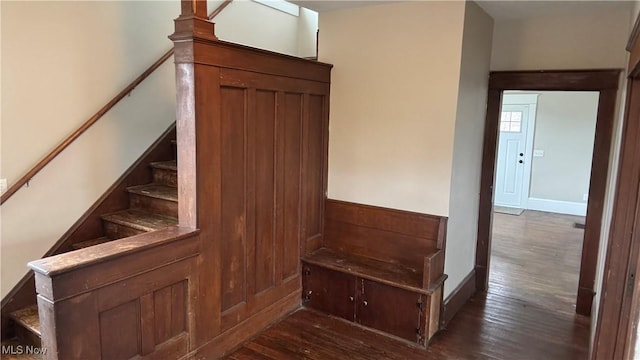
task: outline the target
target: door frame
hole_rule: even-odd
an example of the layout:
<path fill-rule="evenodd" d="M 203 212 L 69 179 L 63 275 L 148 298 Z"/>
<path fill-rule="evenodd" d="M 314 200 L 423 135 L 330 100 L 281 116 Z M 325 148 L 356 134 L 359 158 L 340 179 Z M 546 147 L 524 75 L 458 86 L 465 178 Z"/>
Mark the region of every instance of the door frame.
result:
<path fill-rule="evenodd" d="M 637 275 L 640 270 L 640 17 L 638 17 L 626 48 L 630 53 L 628 68 L 626 103 L 619 160 L 619 165 L 612 219 L 604 268 L 606 273 L 603 278 L 602 289 L 595 335 L 592 345 L 591 359 L 611 359 L 618 360 L 634 358 L 634 353 L 640 316 L 640 281 Z"/>
<path fill-rule="evenodd" d="M 525 164 L 523 176 L 523 188 L 521 192 L 521 208 L 527 209 L 530 191 L 530 186 L 532 171 L 535 127 L 537 112 L 537 105 L 539 94 L 531 93 L 519 94 L 515 93 L 510 95 L 522 99 L 521 101 L 509 102 L 503 105 L 528 105 L 528 120 L 526 132 L 525 149 Z"/>
<path fill-rule="evenodd" d="M 608 69 L 606 70 L 564 70 L 542 71 L 503 71 L 490 73 L 485 126 L 481 179 L 475 272 L 476 276 L 476 290 L 486 292 L 488 285 L 493 213 L 493 190 L 495 182 L 495 169 L 500 112 L 503 92 L 507 90 L 542 91 L 599 91 L 599 97 L 586 219 L 578 290 L 577 294 L 576 313 L 590 316 L 593 300 L 595 279 L 609 163 L 613 125 L 615 117 L 618 86 L 621 69 Z"/>

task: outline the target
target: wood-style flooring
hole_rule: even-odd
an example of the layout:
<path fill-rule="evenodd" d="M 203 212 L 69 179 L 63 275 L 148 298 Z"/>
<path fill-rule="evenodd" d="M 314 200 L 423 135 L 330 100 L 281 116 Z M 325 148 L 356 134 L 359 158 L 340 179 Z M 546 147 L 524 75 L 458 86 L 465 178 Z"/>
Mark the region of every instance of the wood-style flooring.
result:
<path fill-rule="evenodd" d="M 477 294 L 467 302 L 446 328 L 435 336 L 427 350 L 420 350 L 405 343 L 361 328 L 350 323 L 305 309 L 296 312 L 229 355 L 226 359 L 337 359 L 437 359 L 572 360 L 588 358 L 589 319 L 573 313 L 583 230 L 575 229 L 573 223 L 582 219 L 577 217 L 528 211 L 519 216 L 495 214 L 489 292 Z"/>

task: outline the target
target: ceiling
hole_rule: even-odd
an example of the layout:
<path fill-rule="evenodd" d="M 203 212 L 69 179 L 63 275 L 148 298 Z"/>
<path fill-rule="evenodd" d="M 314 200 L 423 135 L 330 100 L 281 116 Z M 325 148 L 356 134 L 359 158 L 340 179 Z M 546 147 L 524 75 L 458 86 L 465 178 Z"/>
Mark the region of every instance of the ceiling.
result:
<path fill-rule="evenodd" d="M 478 0 L 477 3 L 490 15 L 495 19 L 518 19 L 545 16 L 560 16 L 570 14 L 599 12 L 617 10 L 629 10 L 633 5 L 633 1 L 617 1 L 613 0 L 595 1 L 590 0 L 552 1 L 527 1 L 513 0 L 509 1 L 499 0 Z M 288 0 L 291 2 L 304 7 L 320 12 L 325 12 L 353 7 L 368 6 L 389 3 L 398 1 L 389 1 L 369 0 L 365 1 L 315 0 Z M 428 0 L 417 0 L 420 1 L 430 1 Z"/>

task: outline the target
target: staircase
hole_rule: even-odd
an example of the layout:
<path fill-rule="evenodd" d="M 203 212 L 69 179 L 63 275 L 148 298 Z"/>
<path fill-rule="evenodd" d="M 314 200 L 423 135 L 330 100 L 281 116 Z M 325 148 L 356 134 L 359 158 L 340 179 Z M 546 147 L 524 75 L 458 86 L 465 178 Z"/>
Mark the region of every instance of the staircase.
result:
<path fill-rule="evenodd" d="M 166 161 L 153 162 L 149 164 L 153 179 L 151 183 L 131 186 L 126 189 L 129 201 L 129 208 L 122 210 L 101 215 L 102 229 L 103 236 L 88 239 L 71 244 L 71 248 L 75 250 L 95 246 L 118 239 L 156 230 L 178 224 L 177 167 L 175 145 L 175 140 L 172 140 L 173 158 Z M 9 316 L 14 322 L 14 338 L 2 342 L 3 350 L 2 359 L 40 359 L 42 355 L 34 354 L 27 354 L 27 349 L 39 348 L 41 344 L 40 339 L 41 335 L 37 305 L 33 305 L 11 312 Z M 34 300 L 36 296 L 34 292 L 33 296 Z"/>

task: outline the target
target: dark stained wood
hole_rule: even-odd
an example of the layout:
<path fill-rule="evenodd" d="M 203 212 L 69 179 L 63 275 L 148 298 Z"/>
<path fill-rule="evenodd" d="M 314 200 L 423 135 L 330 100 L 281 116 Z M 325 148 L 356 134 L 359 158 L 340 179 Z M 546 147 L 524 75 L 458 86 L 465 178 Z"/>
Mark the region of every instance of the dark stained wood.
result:
<path fill-rule="evenodd" d="M 425 265 L 425 256 L 436 253 L 440 241 L 438 236 L 444 236 L 440 226 L 446 226 L 446 222 L 441 222 L 439 217 L 429 215 L 339 201 L 328 199 L 326 207 L 324 246 L 343 252 L 389 262 L 402 264 L 413 269 L 422 269 Z M 441 272 L 435 278 L 441 276 Z"/>
<path fill-rule="evenodd" d="M 302 170 L 303 178 L 302 196 L 304 205 L 303 209 L 304 219 L 302 227 L 304 250 L 318 248 L 323 240 L 324 225 L 326 189 L 326 176 L 321 175 L 328 173 L 325 165 L 327 154 L 326 143 L 328 135 L 328 105 L 327 96 L 321 96 L 306 94 L 303 101 L 308 107 L 303 115 L 303 126 L 304 130 L 303 141 L 305 145 L 302 153 L 303 159 L 303 166 Z"/>
<path fill-rule="evenodd" d="M 207 321 L 197 321 L 190 343 L 191 357 L 212 358 L 256 334 L 260 329 L 300 304 L 301 276 L 299 260 L 301 246 L 307 243 L 308 235 L 315 241 L 321 241 L 323 210 L 326 185 L 326 148 L 330 70 L 332 66 L 215 40 L 214 26 L 198 16 L 188 16 L 196 12 L 193 3 L 184 3 L 188 11 L 177 19 L 174 35 L 177 92 L 178 208 L 180 225 L 200 229 L 200 253 L 198 261 L 199 297 L 202 301 L 195 307 L 194 316 Z"/>
<path fill-rule="evenodd" d="M 540 359 L 561 360 L 583 360 L 588 354 L 588 322 L 584 317 L 568 318 L 538 307 L 528 307 L 526 302 L 517 301 L 494 294 L 478 293 L 461 309 L 460 313 L 447 328 L 436 335 L 425 350 L 396 339 L 370 331 L 351 323 L 306 309 L 297 312 L 248 343 L 224 359 L 292 359 L 329 360 L 355 359 L 360 360 L 385 359 L 397 360 L 428 359 L 440 360 L 461 359 L 509 359 L 536 360 Z"/>
<path fill-rule="evenodd" d="M 492 258 L 492 265 L 490 275 L 490 290 L 500 294 L 560 313 L 571 315 L 575 313 L 576 300 L 575 296 L 578 286 L 579 272 L 584 230 L 573 227 L 573 223 L 581 221 L 584 217 L 527 210 L 519 216 L 498 213 L 494 215 Z"/>
<path fill-rule="evenodd" d="M 489 89 L 488 96 L 483 144 L 482 167 L 480 182 L 480 187 L 479 210 L 475 268 L 476 274 L 476 287 L 477 291 L 486 291 L 488 287 L 488 280 L 490 261 L 491 237 L 493 214 L 493 194 L 495 178 L 495 163 L 498 140 L 498 122 L 502 100 L 502 91 L 498 90 Z"/>
<path fill-rule="evenodd" d="M 475 270 L 474 268 L 451 293 L 444 301 L 443 314 L 440 326 L 445 329 L 448 324 L 455 316 L 469 299 L 476 293 L 476 285 Z"/>
<path fill-rule="evenodd" d="M 424 346 L 439 328 L 442 299 L 442 286 L 447 277 L 444 273 L 444 251 L 437 246 L 444 247 L 446 219 L 434 216 L 326 199 L 325 214 L 324 246 L 303 257 L 303 304 L 310 307 L 348 320 L 352 320 L 390 335 L 397 336 Z"/>
<path fill-rule="evenodd" d="M 125 189 L 133 185 L 151 182 L 151 175 L 149 171 L 148 164 L 155 161 L 164 160 L 172 158 L 172 152 L 170 144 L 171 139 L 175 137 L 175 125 L 171 125 L 149 148 L 138 160 L 127 169 L 124 173 L 60 238 L 47 252 L 44 257 L 55 255 L 76 249 L 75 245 L 91 239 L 97 239 L 103 237 L 104 231 L 101 215 L 125 209 L 129 206 L 129 199 Z M 29 272 L 18 283 L 2 300 L 2 333 L 3 339 L 11 335 L 12 329 L 8 320 L 8 314 L 13 311 L 36 304 L 34 277 L 33 273 Z"/>
<path fill-rule="evenodd" d="M 495 165 L 501 97 L 504 90 L 600 91 L 599 106 L 596 123 L 596 136 L 592 162 L 590 190 L 587 212 L 587 217 L 581 270 L 580 291 L 577 291 L 578 303 L 577 312 L 589 315 L 594 292 L 595 270 L 599 246 L 604 196 L 606 189 L 606 175 L 608 171 L 612 137 L 612 129 L 615 113 L 615 106 L 620 70 L 582 70 L 580 71 L 534 71 L 494 72 L 490 73 L 487 113 L 485 129 L 482 166 L 476 259 L 476 286 L 478 291 L 487 290 L 491 240 L 492 208 Z"/>
<path fill-rule="evenodd" d="M 432 338 L 425 351 L 342 321 L 307 310 L 300 311 L 283 321 L 286 327 L 278 324 L 244 346 L 274 359 L 448 359 L 558 359 L 584 359 L 588 357 L 590 330 L 588 318 L 574 313 L 572 306 L 574 290 L 577 286 L 581 236 L 582 230 L 573 228 L 572 223 L 579 217 L 527 211 L 521 216 L 495 214 L 494 260 L 489 293 L 479 292 L 466 301 L 448 325 Z M 554 253 L 550 250 L 561 241 L 567 242 Z M 472 288 L 474 284 L 472 276 L 464 281 Z M 557 276 L 547 277 L 550 268 Z"/>
<path fill-rule="evenodd" d="M 415 269 L 396 263 L 391 263 L 337 251 L 326 248 L 322 248 L 310 255 L 304 257 L 302 262 L 320 266 L 342 272 L 388 284 L 418 292 L 428 293 L 429 289 L 422 287 L 423 283 L 423 275 L 421 270 Z M 440 270 L 440 277 L 442 274 L 442 270 Z"/>
<path fill-rule="evenodd" d="M 130 204 L 130 208 L 143 210 L 154 214 L 176 218 L 177 220 L 178 212 L 178 199 L 176 186 L 174 187 L 151 183 L 153 184 L 140 185 L 128 188 Z"/>
<path fill-rule="evenodd" d="M 423 307 L 427 306 L 426 296 L 409 291 L 402 290 L 372 281 L 361 279 L 358 282 L 358 297 L 356 303 L 356 321 L 361 324 L 410 341 L 425 344 L 425 324 Z"/>
<path fill-rule="evenodd" d="M 170 161 L 158 162 L 153 162 L 150 164 L 152 168 L 153 176 L 153 183 L 160 184 L 168 186 L 177 187 L 177 162 L 174 160 Z"/>
<path fill-rule="evenodd" d="M 640 203 L 638 201 L 640 177 L 640 85 L 639 79 L 640 67 L 638 63 L 640 46 L 635 30 L 630 40 L 631 55 L 629 60 L 627 97 L 619 159 L 619 164 L 612 220 L 609 235 L 600 303 L 592 354 L 592 359 L 625 359 L 638 356 L 633 354 L 637 339 L 638 313 L 637 307 L 640 297 L 638 288 L 637 275 L 640 253 L 640 237 L 638 233 Z"/>
<path fill-rule="evenodd" d="M 590 316 L 595 292 L 595 279 L 602 225 L 602 215 L 604 211 L 607 179 L 610 155 L 617 94 L 617 88 L 600 90 L 590 178 L 589 197 L 587 208 L 579 284 L 576 307 L 576 313 Z"/>
<path fill-rule="evenodd" d="M 620 69 L 606 69 L 604 70 L 551 70 L 529 71 L 506 71 L 492 72 L 490 76 L 489 85 L 489 89 L 496 90 L 527 90 L 550 91 L 600 91 L 608 89 L 617 91 L 619 84 Z"/>
<path fill-rule="evenodd" d="M 355 321 L 356 307 L 356 276 L 345 276 L 340 272 L 328 269 L 327 268 L 310 264 L 305 264 L 303 269 L 304 273 L 303 280 L 303 303 L 304 305 L 335 316 L 351 321 Z"/>
<path fill-rule="evenodd" d="M 138 344 L 139 322 L 137 321 L 139 304 L 135 301 L 130 301 L 100 313 L 100 343 L 102 346 L 102 358 L 109 359 L 127 359 L 139 354 Z M 120 331 L 114 331 L 114 329 L 120 329 Z"/>
<path fill-rule="evenodd" d="M 282 252 L 282 261 L 276 262 L 282 264 L 282 280 L 291 277 L 299 272 L 300 241 L 301 231 L 300 203 L 301 195 L 301 183 L 300 178 L 302 163 L 302 125 L 303 99 L 302 94 L 280 93 L 279 97 L 285 104 L 281 107 L 282 117 L 279 123 L 279 141 L 284 142 L 280 147 L 279 162 L 280 168 L 278 172 L 281 176 L 278 183 L 279 187 L 279 195 L 283 205 L 282 213 L 277 213 L 277 217 L 281 222 L 277 223 L 279 226 L 277 239 L 282 239 L 282 243 L 278 245 Z"/>
<path fill-rule="evenodd" d="M 197 281 L 191 278 L 198 252 L 198 232 L 191 229 L 174 227 L 47 258 L 30 263 L 30 267 L 36 272 L 36 283 L 41 322 L 43 346 L 56 351 L 50 358 L 128 358 L 145 353 L 153 358 L 176 358 L 188 352 L 188 335 L 193 332 L 193 319 L 187 316 L 197 304 Z"/>

